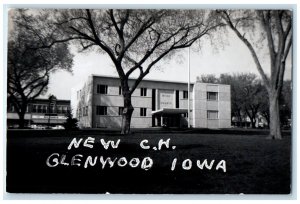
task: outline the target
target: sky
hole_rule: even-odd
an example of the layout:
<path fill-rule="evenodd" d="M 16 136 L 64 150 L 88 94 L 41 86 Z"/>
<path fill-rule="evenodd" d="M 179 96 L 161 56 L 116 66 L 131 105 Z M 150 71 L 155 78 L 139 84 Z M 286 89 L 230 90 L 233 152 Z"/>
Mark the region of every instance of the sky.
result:
<path fill-rule="evenodd" d="M 217 76 L 222 73 L 255 73 L 260 77 L 254 62 L 247 47 L 230 31 L 226 34 L 226 42 L 219 46 L 213 46 L 207 41 L 202 42 L 201 51 L 197 51 L 194 46 L 190 48 L 190 78 L 191 82 L 195 82 L 197 76 L 201 76 L 203 74 L 214 74 Z M 82 53 L 78 53 L 76 48 L 72 47 L 72 52 L 74 55 L 73 70 L 72 74 L 65 71 L 58 71 L 51 75 L 48 92 L 40 98 L 47 98 L 50 94 L 54 94 L 59 99 L 66 99 L 70 100 L 71 96 L 71 89 L 79 84 L 83 84 L 91 74 L 100 75 L 118 76 L 116 71 L 108 55 L 95 52 Z M 188 81 L 188 48 L 185 48 L 177 55 L 167 61 L 160 61 L 156 67 L 154 67 L 146 77 L 146 79 L 152 79 L 174 81 Z M 267 76 L 270 72 L 270 69 L 267 54 L 261 54 L 261 63 Z M 291 52 L 289 54 L 286 65 L 285 79 L 291 79 Z"/>

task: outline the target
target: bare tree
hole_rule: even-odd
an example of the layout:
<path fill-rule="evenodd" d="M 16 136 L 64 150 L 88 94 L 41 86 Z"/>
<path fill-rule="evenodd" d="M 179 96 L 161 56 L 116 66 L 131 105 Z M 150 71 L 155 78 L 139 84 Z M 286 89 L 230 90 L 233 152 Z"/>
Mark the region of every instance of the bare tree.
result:
<path fill-rule="evenodd" d="M 265 94 L 263 85 L 261 84 L 261 80 L 252 80 L 252 83 L 244 87 L 244 94 L 243 92 L 244 100 L 244 104 L 243 102 L 244 110 L 245 112 L 250 119 L 252 128 L 255 128 L 256 123 L 258 115 L 259 112 L 262 105 L 268 101 L 267 98 L 268 98 Z M 255 77 L 256 79 L 256 75 L 254 75 Z"/>
<path fill-rule="evenodd" d="M 240 125 L 245 115 L 250 119 L 252 128 L 255 128 L 256 121 L 257 119 L 257 115 L 261 109 L 262 104 L 267 104 L 268 98 L 265 94 L 265 89 L 262 84 L 260 79 L 259 81 L 256 74 L 250 73 L 238 73 L 234 74 L 221 74 L 219 80 L 218 78 L 219 83 L 223 84 L 227 84 L 231 85 L 231 92 L 232 116 L 237 118 Z"/>
<path fill-rule="evenodd" d="M 279 103 L 279 98 L 282 87 L 287 57 L 292 45 L 292 12 L 288 10 L 259 10 L 255 11 L 247 10 L 237 10 L 233 11 L 223 10 L 218 12 L 226 22 L 228 26 L 232 29 L 238 38 L 246 45 L 249 50 L 259 72 L 269 95 L 270 129 L 270 138 L 278 139 L 282 138 L 280 126 Z M 263 69 L 261 61 L 263 59 L 258 56 L 259 52 L 254 42 L 251 42 L 251 34 L 256 34 L 261 35 L 256 38 L 261 39 L 261 46 L 265 40 L 266 42 L 269 53 L 268 53 L 270 61 L 270 78 L 266 75 Z"/>
<path fill-rule="evenodd" d="M 41 40 L 47 40 L 42 38 L 42 35 L 40 40 L 33 31 L 28 27 L 24 25 L 36 21 L 36 19 L 23 16 L 22 11 L 14 11 L 12 24 L 13 28 L 10 32 L 8 46 L 8 64 L 7 85 L 8 101 L 12 103 L 19 117 L 19 128 L 24 128 L 24 118 L 26 111 L 29 102 L 46 92 L 49 81 L 50 74 L 58 69 L 71 70 L 72 62 L 72 56 L 69 52 L 67 44 L 58 44 L 46 49 L 31 49 L 30 47 L 34 46 Z"/>
<path fill-rule="evenodd" d="M 219 81 L 219 79 L 214 75 L 216 74 L 206 74 L 208 75 L 202 74 L 199 78 L 199 75 L 196 80 L 199 82 L 206 83 L 218 83 Z"/>
<path fill-rule="evenodd" d="M 202 37 L 208 37 L 211 33 L 222 25 L 214 13 L 206 10 L 106 10 L 90 10 L 92 9 L 80 10 L 53 10 L 44 13 L 41 18 L 47 17 L 48 33 L 54 33 L 53 35 L 49 34 L 53 39 L 48 42 L 44 42 L 40 47 L 51 47 L 54 43 L 73 41 L 83 50 L 94 49 L 109 56 L 112 61 L 119 76 L 124 100 L 124 107 L 121 133 L 126 134 L 130 132 L 131 117 L 134 110 L 131 99 L 132 94 L 143 79 L 150 71 L 161 59 L 172 56 L 176 50 L 188 47 Z M 127 83 L 135 72 L 139 72 L 138 76 L 132 84 Z"/>

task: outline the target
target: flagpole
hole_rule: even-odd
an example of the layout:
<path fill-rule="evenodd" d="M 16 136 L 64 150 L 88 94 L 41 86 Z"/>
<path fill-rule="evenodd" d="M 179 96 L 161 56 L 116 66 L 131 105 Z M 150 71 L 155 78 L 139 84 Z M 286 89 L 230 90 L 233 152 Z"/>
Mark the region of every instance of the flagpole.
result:
<path fill-rule="evenodd" d="M 190 128 L 190 47 L 188 47 L 188 128 Z"/>

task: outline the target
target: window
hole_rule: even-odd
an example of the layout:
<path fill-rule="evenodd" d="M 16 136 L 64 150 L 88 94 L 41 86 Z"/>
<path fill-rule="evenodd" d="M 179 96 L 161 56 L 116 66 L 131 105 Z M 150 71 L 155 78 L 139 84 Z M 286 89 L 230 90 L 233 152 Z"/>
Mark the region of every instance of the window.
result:
<path fill-rule="evenodd" d="M 102 85 L 98 84 L 97 87 L 97 93 L 103 94 L 107 94 L 107 85 Z"/>
<path fill-rule="evenodd" d="M 142 117 L 146 116 L 146 108 L 140 108 L 140 116 L 144 116 Z"/>
<path fill-rule="evenodd" d="M 120 85 L 119 88 L 119 95 L 122 95 L 122 89 Z"/>
<path fill-rule="evenodd" d="M 218 119 L 218 111 L 216 111 L 208 110 L 207 113 L 207 119 Z"/>
<path fill-rule="evenodd" d="M 207 100 L 215 101 L 218 100 L 218 93 L 216 92 L 207 92 Z"/>
<path fill-rule="evenodd" d="M 188 91 L 183 91 L 183 99 L 188 99 Z"/>
<path fill-rule="evenodd" d="M 141 96 L 147 96 L 147 88 L 142 88 L 140 89 L 141 91 Z"/>
<path fill-rule="evenodd" d="M 119 107 L 119 113 L 117 114 L 122 115 L 123 115 L 123 113 L 124 107 Z"/>
<path fill-rule="evenodd" d="M 47 113 L 47 105 L 43 105 L 42 110 L 43 113 Z"/>
<path fill-rule="evenodd" d="M 42 105 L 38 105 L 38 111 L 36 112 L 41 113 L 42 113 Z"/>
<path fill-rule="evenodd" d="M 107 106 L 97 106 L 96 109 L 96 115 L 107 115 Z"/>
<path fill-rule="evenodd" d="M 37 112 L 37 105 L 32 105 L 32 112 L 35 113 Z"/>
<path fill-rule="evenodd" d="M 67 113 L 67 106 L 62 106 L 62 113 L 65 113 L 63 114 Z"/>
<path fill-rule="evenodd" d="M 182 113 L 183 117 L 188 118 L 188 113 L 183 113 L 183 115 Z"/>
<path fill-rule="evenodd" d="M 45 106 L 45 113 L 48 113 L 48 106 Z"/>
<path fill-rule="evenodd" d="M 62 106 L 57 106 L 57 111 L 58 115 L 60 113 L 62 113 Z"/>
<path fill-rule="evenodd" d="M 51 106 L 50 109 L 50 113 L 55 113 L 55 106 Z"/>

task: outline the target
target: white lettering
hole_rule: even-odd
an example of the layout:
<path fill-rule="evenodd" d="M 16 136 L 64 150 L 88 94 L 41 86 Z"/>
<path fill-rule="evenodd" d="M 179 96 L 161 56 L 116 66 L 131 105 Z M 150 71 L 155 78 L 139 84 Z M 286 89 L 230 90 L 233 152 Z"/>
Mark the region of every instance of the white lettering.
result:
<path fill-rule="evenodd" d="M 140 143 L 140 147 L 143 149 L 150 149 L 150 146 L 149 145 L 145 146 L 144 143 L 148 143 L 148 140 L 144 139 L 146 140 L 141 141 Z"/>
<path fill-rule="evenodd" d="M 79 166 L 82 164 L 78 163 L 74 163 L 77 161 L 81 162 L 81 159 L 79 158 L 75 158 L 78 157 L 83 157 L 83 155 L 79 154 L 77 154 L 73 156 L 71 160 L 71 165 L 75 165 Z"/>
<path fill-rule="evenodd" d="M 121 157 L 118 161 L 118 166 L 123 167 L 127 164 L 127 159 L 125 157 Z"/>
<path fill-rule="evenodd" d="M 173 170 L 171 171 L 175 170 L 176 165 L 177 161 L 177 158 L 174 158 L 172 162 L 171 170 Z"/>
<path fill-rule="evenodd" d="M 96 164 L 97 158 L 99 157 L 95 156 L 94 159 L 94 161 L 92 157 L 93 156 L 88 156 L 85 162 L 84 167 L 85 168 L 87 168 L 89 163 L 90 166 L 95 166 Z"/>
<path fill-rule="evenodd" d="M 83 145 L 83 146 L 91 148 L 93 148 L 93 144 L 94 144 L 95 138 L 91 137 L 88 137 L 85 141 Z M 91 143 L 92 143 L 92 144 L 88 144 Z"/>
<path fill-rule="evenodd" d="M 58 153 L 54 153 L 52 154 L 47 158 L 46 162 L 47 166 L 51 167 L 55 167 L 59 164 L 58 159 L 57 157 L 59 157 L 59 154 Z M 54 164 L 50 164 L 50 159 L 54 156 L 56 156 L 56 157 L 51 160 L 53 163 L 54 161 Z"/>
<path fill-rule="evenodd" d="M 208 165 L 207 160 L 206 158 L 201 165 L 201 161 L 199 160 L 197 160 L 197 166 L 201 169 L 203 169 L 204 166 L 208 169 L 210 170 L 211 169 L 213 165 L 215 160 L 212 160 L 210 164 L 211 165 Z"/>
<path fill-rule="evenodd" d="M 182 164 L 182 168 L 185 170 L 190 170 L 192 167 L 192 161 L 189 159 L 187 159 L 183 161 Z"/>
<path fill-rule="evenodd" d="M 162 139 L 159 140 L 158 145 L 158 150 L 161 150 L 163 144 L 164 146 L 165 144 L 166 148 L 170 148 L 169 147 L 170 138 L 165 141 Z"/>
<path fill-rule="evenodd" d="M 77 149 L 82 141 L 82 137 L 81 140 L 80 138 L 78 142 L 76 138 L 73 138 L 73 139 L 69 145 L 68 148 L 68 150 L 70 150 L 74 144 L 75 149 L 76 147 Z"/>
<path fill-rule="evenodd" d="M 141 161 L 137 158 L 132 158 L 129 163 L 130 166 L 134 168 L 138 166 L 140 162 Z"/>
<path fill-rule="evenodd" d="M 153 166 L 153 160 L 149 157 L 145 157 L 142 161 L 141 168 L 147 171 L 148 170 Z"/>
<path fill-rule="evenodd" d="M 70 164 L 65 162 L 66 158 L 66 156 L 64 153 L 61 157 L 60 163 L 61 165 L 70 166 L 68 165 Z"/>
<path fill-rule="evenodd" d="M 216 170 L 221 169 L 219 168 L 223 169 L 224 172 L 226 172 L 226 161 L 224 160 L 222 160 L 217 164 L 216 169 Z"/>
<path fill-rule="evenodd" d="M 102 165 L 102 169 L 104 169 L 107 162 L 109 163 L 109 167 L 112 168 L 113 167 L 115 162 L 117 159 L 116 157 L 114 160 L 110 160 L 112 159 L 109 157 L 107 157 L 104 161 L 103 156 L 101 156 L 100 159 L 100 161 Z"/>
<path fill-rule="evenodd" d="M 100 140 L 103 147 L 107 150 L 109 147 L 110 146 L 115 149 L 118 148 L 119 142 L 120 144 L 120 140 L 119 138 L 115 144 L 115 142 L 110 140 L 106 142 L 104 139 L 102 139 Z"/>

